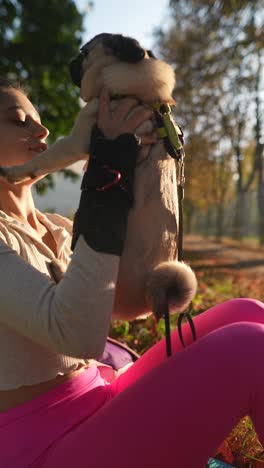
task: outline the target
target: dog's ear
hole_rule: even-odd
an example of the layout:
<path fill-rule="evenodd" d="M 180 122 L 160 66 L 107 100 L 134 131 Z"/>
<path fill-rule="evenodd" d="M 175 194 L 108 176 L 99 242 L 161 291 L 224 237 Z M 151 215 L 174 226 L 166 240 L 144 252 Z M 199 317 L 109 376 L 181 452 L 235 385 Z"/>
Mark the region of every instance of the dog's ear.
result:
<path fill-rule="evenodd" d="M 150 58 L 157 59 L 157 58 L 151 50 L 147 50 L 148 55 Z"/>
<path fill-rule="evenodd" d="M 119 60 L 123 62 L 136 63 L 143 59 L 145 55 L 145 51 L 136 40 L 130 37 L 126 37 L 120 34 L 113 34 L 105 40 L 105 45 L 110 48 L 113 53 Z"/>
<path fill-rule="evenodd" d="M 80 88 L 81 86 L 82 72 L 82 68 L 83 56 L 84 55 L 80 54 L 76 58 L 71 61 L 69 65 L 69 70 L 71 77 L 73 83 Z"/>

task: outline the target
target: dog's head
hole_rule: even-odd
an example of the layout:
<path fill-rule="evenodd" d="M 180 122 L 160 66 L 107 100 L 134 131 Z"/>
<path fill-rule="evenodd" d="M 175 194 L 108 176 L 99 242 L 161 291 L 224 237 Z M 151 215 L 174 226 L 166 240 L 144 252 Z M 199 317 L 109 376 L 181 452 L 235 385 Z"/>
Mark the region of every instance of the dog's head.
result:
<path fill-rule="evenodd" d="M 81 83 L 83 72 L 83 61 L 91 59 L 91 55 L 95 56 L 95 52 L 100 55 L 105 54 L 105 55 L 115 57 L 118 61 L 130 63 L 137 63 L 145 57 L 147 53 L 154 58 L 154 56 L 151 51 L 147 51 L 141 47 L 138 41 L 130 37 L 126 37 L 120 34 L 115 34 L 103 33 L 96 36 L 82 47 L 79 54 L 70 64 L 70 72 L 73 83 L 79 87 L 81 87 Z"/>
<path fill-rule="evenodd" d="M 70 71 L 73 82 L 81 88 L 81 96 L 86 102 L 98 96 L 103 86 L 107 88 L 111 94 L 128 95 L 134 96 L 145 102 L 156 100 L 158 99 L 167 102 L 174 102 L 171 96 L 175 81 L 174 72 L 170 66 L 164 62 L 156 59 L 152 52 L 143 48 L 135 39 L 118 34 L 113 34 L 103 33 L 96 36 L 82 47 L 79 54 L 70 64 Z"/>

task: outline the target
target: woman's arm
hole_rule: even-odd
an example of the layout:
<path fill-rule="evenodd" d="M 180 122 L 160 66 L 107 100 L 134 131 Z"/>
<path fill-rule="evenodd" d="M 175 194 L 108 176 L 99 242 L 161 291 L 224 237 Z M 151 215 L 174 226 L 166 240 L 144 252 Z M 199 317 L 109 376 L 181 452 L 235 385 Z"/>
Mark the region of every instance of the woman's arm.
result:
<path fill-rule="evenodd" d="M 102 354 L 106 337 L 107 336 L 112 312 L 119 261 L 119 257 L 95 252 L 89 247 L 81 236 L 78 241 L 69 266 L 60 283 L 56 285 L 47 277 L 24 260 L 1 240 L 0 245 L 0 322 L 6 325 L 27 337 L 57 352 L 75 357 L 86 358 L 94 358 Z"/>

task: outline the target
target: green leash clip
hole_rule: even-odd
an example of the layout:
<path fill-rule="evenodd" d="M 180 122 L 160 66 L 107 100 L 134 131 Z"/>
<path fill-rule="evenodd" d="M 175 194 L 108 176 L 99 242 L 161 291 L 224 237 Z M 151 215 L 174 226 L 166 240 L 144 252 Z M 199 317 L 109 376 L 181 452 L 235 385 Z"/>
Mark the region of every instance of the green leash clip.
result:
<path fill-rule="evenodd" d="M 164 139 L 164 143 L 169 154 L 174 158 L 178 160 L 182 159 L 184 157 L 183 140 L 183 133 L 179 126 L 172 120 L 171 113 L 171 108 L 169 104 L 154 103 L 151 107 L 155 110 L 155 114 L 158 126 L 156 130 L 158 137 Z"/>

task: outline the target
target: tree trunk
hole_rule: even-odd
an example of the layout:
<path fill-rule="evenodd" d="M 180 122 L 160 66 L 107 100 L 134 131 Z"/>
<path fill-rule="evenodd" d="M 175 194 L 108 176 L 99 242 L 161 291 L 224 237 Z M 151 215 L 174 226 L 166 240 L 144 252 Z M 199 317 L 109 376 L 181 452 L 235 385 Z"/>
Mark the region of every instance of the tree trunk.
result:
<path fill-rule="evenodd" d="M 262 180 L 262 184 L 259 184 L 258 189 L 257 195 L 258 205 L 258 210 L 259 218 L 258 222 L 259 230 L 259 239 L 260 245 L 264 245 L 264 185 Z"/>
<path fill-rule="evenodd" d="M 187 234 L 191 234 L 192 230 L 193 218 L 194 218 L 195 208 L 192 203 L 185 203 L 183 207 L 184 213 L 184 232 Z"/>
<path fill-rule="evenodd" d="M 258 72 L 256 76 L 256 96 L 255 100 L 256 106 L 256 123 L 255 127 L 256 141 L 256 152 L 257 170 L 258 178 L 257 193 L 258 213 L 259 241 L 261 245 L 264 245 L 264 175 L 263 152 L 264 146 L 261 140 L 261 121 L 260 90 L 259 92 L 260 84 L 261 67 L 260 52 L 258 55 Z"/>
<path fill-rule="evenodd" d="M 263 144 L 259 144 L 258 168 L 258 181 L 257 194 L 258 216 L 258 227 L 259 241 L 260 245 L 264 245 L 264 177 L 263 156 Z"/>
<path fill-rule="evenodd" d="M 212 235 L 213 226 L 214 222 L 213 217 L 213 210 L 211 206 L 208 206 L 206 212 L 203 217 L 202 230 L 202 235 L 206 238 Z"/>
<path fill-rule="evenodd" d="M 237 197 L 235 211 L 233 226 L 232 231 L 232 237 L 237 240 L 242 240 L 245 234 L 245 227 L 246 205 L 246 193 L 243 189 L 237 193 Z"/>
<path fill-rule="evenodd" d="M 216 229 L 216 238 L 218 241 L 222 239 L 223 233 L 224 215 L 224 207 L 222 203 L 220 201 L 217 206 L 217 210 Z"/>

